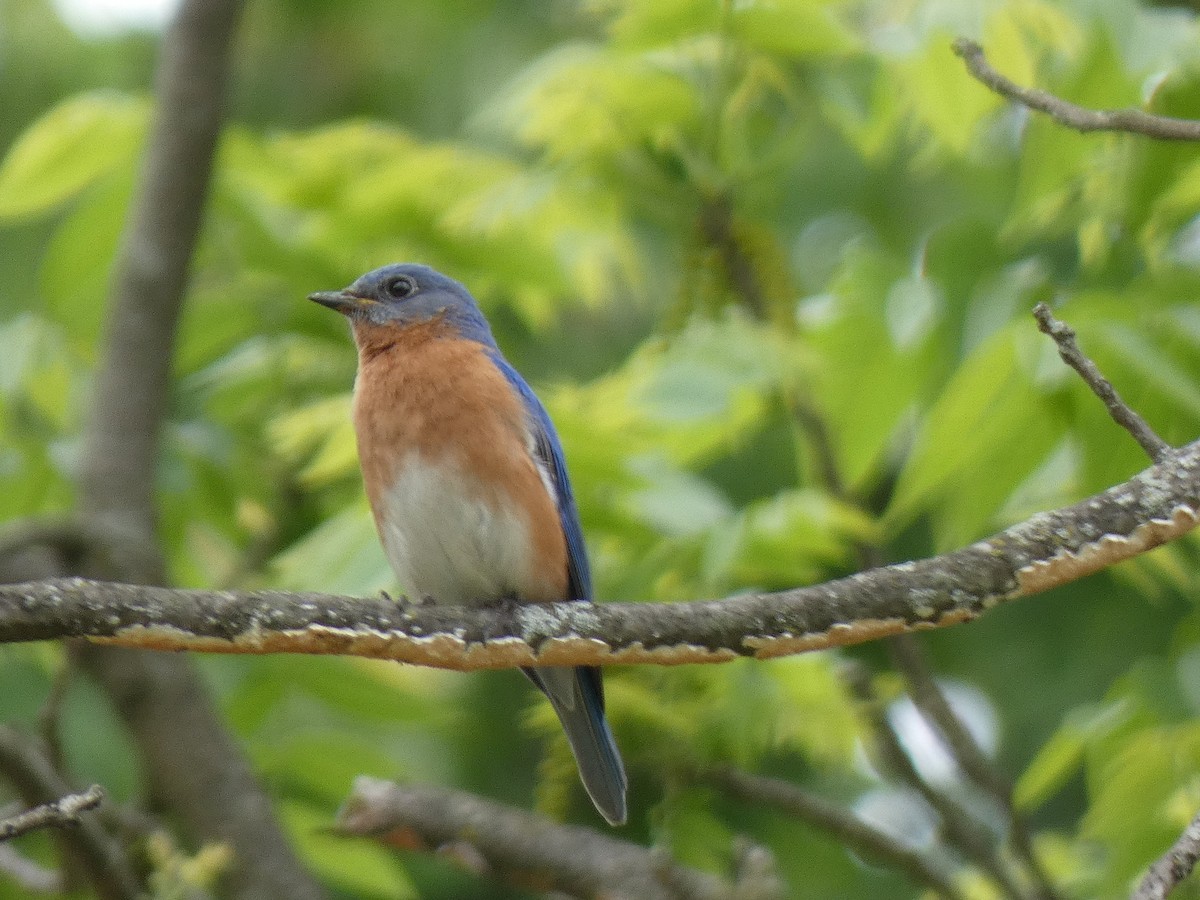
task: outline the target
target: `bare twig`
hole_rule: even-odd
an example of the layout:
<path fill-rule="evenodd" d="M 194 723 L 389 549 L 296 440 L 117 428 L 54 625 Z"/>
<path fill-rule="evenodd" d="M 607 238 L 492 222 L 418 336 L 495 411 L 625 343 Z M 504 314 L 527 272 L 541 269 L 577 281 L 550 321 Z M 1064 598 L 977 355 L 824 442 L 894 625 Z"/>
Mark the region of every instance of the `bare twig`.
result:
<path fill-rule="evenodd" d="M 1027 824 L 1011 802 L 1011 788 L 1004 777 L 981 750 L 950 705 L 930 671 L 920 645 L 912 633 L 891 637 L 887 642 L 894 666 L 905 675 L 913 702 L 925 718 L 942 733 L 964 773 L 996 798 L 1008 816 L 1010 837 L 1016 856 L 1026 867 L 1039 900 L 1055 900 L 1057 894 L 1034 852 Z M 791 403 L 796 420 L 809 439 L 819 462 L 818 473 L 827 491 L 842 500 L 850 499 L 838 469 L 829 434 L 823 419 L 801 401 Z M 863 543 L 856 549 L 863 569 L 882 565 L 884 555 L 880 547 Z M 913 853 L 915 866 L 930 868 L 930 862 L 922 855 Z M 857 825 L 861 824 L 857 818 L 835 808 L 831 811 Z M 852 833 L 841 835 L 844 844 L 855 846 Z M 890 861 L 895 867 L 903 869 L 905 860 Z M 830 819 L 829 829 L 836 828 L 836 819 Z M 798 805 L 797 814 L 806 807 Z M 815 803 L 822 803 L 816 798 L 810 798 Z"/>
<path fill-rule="evenodd" d="M 839 467 L 831 436 L 825 420 L 806 397 L 794 396 L 789 399 L 788 405 L 795 421 L 806 437 L 813 454 L 817 480 L 831 496 L 850 503 L 851 498 Z M 876 560 L 863 566 L 879 564 Z"/>
<path fill-rule="evenodd" d="M 1113 420 L 1131 434 L 1153 461 L 1158 462 L 1167 457 L 1171 447 L 1155 433 L 1145 420 L 1128 406 L 1094 363 L 1079 350 L 1074 329 L 1055 318 L 1046 303 L 1039 303 L 1034 309 L 1034 315 L 1040 330 L 1054 340 L 1060 356 L 1066 364 L 1076 371 L 1096 396 L 1102 400 Z"/>
<path fill-rule="evenodd" d="M 1012 787 L 988 757 L 950 705 L 945 695 L 938 685 L 914 636 L 902 635 L 888 641 L 892 662 L 908 681 L 908 692 L 918 710 L 943 738 L 951 754 L 966 777 L 989 793 L 1004 811 L 1008 819 L 1010 840 L 1014 854 L 1026 867 L 1039 900 L 1055 900 L 1057 892 L 1034 850 L 1028 824 L 1012 803 Z"/>
<path fill-rule="evenodd" d="M 104 800 L 105 792 L 99 785 L 94 785 L 82 792 L 68 794 L 56 800 L 44 803 L 13 816 L 0 820 L 0 842 L 7 841 L 38 829 L 76 827 L 81 823 L 80 813 L 97 807 Z"/>
<path fill-rule="evenodd" d="M 62 709 L 74 670 L 77 651 L 74 643 L 68 643 L 63 648 L 62 659 L 51 683 L 50 689 L 38 715 L 38 729 L 48 749 L 52 763 L 58 768 L 62 769 L 63 757 L 60 726 Z"/>
<path fill-rule="evenodd" d="M 983 84 L 1001 96 L 1048 115 L 1061 124 L 1081 132 L 1108 131 L 1134 133 L 1157 139 L 1193 141 L 1200 140 L 1200 121 L 1151 114 L 1139 109 L 1093 110 L 1077 105 L 1038 88 L 1026 88 L 1016 84 L 993 68 L 987 60 L 981 45 L 964 38 L 957 38 L 952 45 L 953 51 L 963 60 L 971 74 Z"/>
<path fill-rule="evenodd" d="M 56 833 L 59 840 L 70 849 L 73 862 L 77 863 L 95 894 L 100 900 L 133 900 L 141 896 L 140 886 L 131 866 L 117 842 L 107 834 L 94 817 L 81 817 L 76 828 Z M 71 788 L 51 765 L 45 748 L 40 742 L 9 727 L 0 725 L 0 774 L 10 780 L 26 804 L 33 806 L 52 804 L 73 793 Z"/>
<path fill-rule="evenodd" d="M 1190 875 L 1200 856 L 1200 813 L 1190 823 L 1168 852 L 1154 862 L 1132 896 L 1132 900 L 1163 900 L 1181 882 Z"/>
<path fill-rule="evenodd" d="M 701 773 L 702 778 L 730 794 L 750 802 L 771 807 L 828 833 L 847 848 L 902 873 L 916 884 L 927 888 L 948 900 L 958 900 L 964 896 L 955 885 L 947 872 L 935 865 L 929 854 L 915 850 L 849 812 L 785 781 L 741 772 L 727 767 Z"/>
<path fill-rule="evenodd" d="M 468 863 L 472 871 L 499 875 L 509 881 L 538 884 L 541 891 L 559 890 L 578 897 L 618 900 L 676 900 L 681 896 L 702 900 L 725 900 L 736 895 L 729 883 L 713 875 L 685 867 L 643 847 L 583 827 L 560 824 L 531 813 L 514 809 L 461 791 L 414 785 L 402 785 L 360 776 L 338 816 L 337 828 L 347 835 L 370 835 L 397 849 L 450 852 L 450 859 Z"/>
<path fill-rule="evenodd" d="M 1019 900 L 1030 896 L 995 846 L 991 835 L 981 826 L 953 799 L 927 782 L 917 770 L 873 689 L 869 674 L 860 665 L 848 663 L 843 666 L 843 673 L 852 692 L 861 705 L 875 739 L 875 747 L 879 758 L 892 775 L 916 791 L 937 814 L 949 840 L 997 883 L 1007 897 Z"/>

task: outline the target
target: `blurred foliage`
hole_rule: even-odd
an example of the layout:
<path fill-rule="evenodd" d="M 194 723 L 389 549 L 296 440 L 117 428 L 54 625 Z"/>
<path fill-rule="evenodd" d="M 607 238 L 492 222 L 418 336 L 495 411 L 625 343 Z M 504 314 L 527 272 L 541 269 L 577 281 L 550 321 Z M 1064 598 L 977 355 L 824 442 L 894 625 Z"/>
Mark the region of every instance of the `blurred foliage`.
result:
<path fill-rule="evenodd" d="M 896 560 L 934 554 L 1126 478 L 1147 463 L 1032 326 L 1030 307 L 1051 300 L 1125 397 L 1171 442 L 1191 440 L 1200 428 L 1200 168 L 1196 147 L 1114 135 L 1081 136 L 1001 102 L 968 77 L 948 47 L 956 34 L 981 40 L 998 69 L 1082 103 L 1200 117 L 1200 23 L 1184 5 L 1038 0 L 600 0 L 584 6 L 480 0 L 280 0 L 250 4 L 241 37 L 232 123 L 224 139 L 181 334 L 159 483 L 164 537 L 176 580 L 193 586 L 276 586 L 366 594 L 394 587 L 365 510 L 347 415 L 354 360 L 342 321 L 302 299 L 387 261 L 424 260 L 468 283 L 491 317 L 501 344 L 546 400 L 566 446 L 602 599 L 667 601 L 815 582 L 852 571 L 864 544 Z M 955 693 L 987 730 L 1054 875 L 1073 896 L 1119 896 L 1200 807 L 1200 613 L 1195 609 L 1197 542 L 1191 538 L 1081 583 L 927 638 L 940 672 L 973 688 Z M 86 40 L 65 30 L 41 0 L 5 0 L 0 14 L 0 380 L 0 521 L 69 509 L 81 416 L 105 314 L 103 299 L 145 129 L 152 35 Z M 552 715 L 510 673 L 462 676 L 345 659 L 204 659 L 203 666 L 305 856 L 340 897 L 510 896 L 432 862 L 335 839 L 323 831 L 356 773 L 444 782 L 595 825 Z M 687 784 L 684 766 L 722 761 L 792 780 L 916 835 L 921 817 L 865 763 L 862 728 L 828 653 L 768 663 L 612 672 L 608 706 L 632 774 L 632 839 L 658 842 L 696 866 L 728 872 L 736 832 L 773 846 L 795 897 L 916 896 L 913 886 L 844 852 L 826 836 Z M 69 690 L 62 728 L 72 771 L 137 800 L 135 758 L 101 699 L 80 683 Z M 32 724 L 61 658 L 54 647 L 3 648 L 0 718 Z M 220 852 L 167 845 L 157 850 L 162 884 L 213 878 Z M 977 872 L 959 872 L 972 897 L 993 896 Z M 845 490 L 834 491 L 822 467 L 827 450 Z M 828 448 L 805 425 L 814 416 L 826 427 Z M 880 663 L 878 647 L 847 651 Z M 20 893 L 0 877 L 0 899 Z"/>

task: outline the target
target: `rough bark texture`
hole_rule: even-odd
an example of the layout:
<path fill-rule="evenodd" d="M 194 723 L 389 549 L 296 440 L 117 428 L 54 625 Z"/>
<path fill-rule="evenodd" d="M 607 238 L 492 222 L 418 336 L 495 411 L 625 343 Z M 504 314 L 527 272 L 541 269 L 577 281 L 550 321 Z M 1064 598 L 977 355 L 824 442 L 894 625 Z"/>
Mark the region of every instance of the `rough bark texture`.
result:
<path fill-rule="evenodd" d="M 345 834 L 372 835 L 392 846 L 410 849 L 435 848 L 524 886 L 536 886 L 538 892 L 561 891 L 573 897 L 613 900 L 671 900 L 685 896 L 694 900 L 726 900 L 739 896 L 734 887 L 713 875 L 678 865 L 665 855 L 587 828 L 563 825 L 534 814 L 493 803 L 464 792 L 416 785 L 399 785 L 360 776 L 340 815 L 338 825 Z"/>

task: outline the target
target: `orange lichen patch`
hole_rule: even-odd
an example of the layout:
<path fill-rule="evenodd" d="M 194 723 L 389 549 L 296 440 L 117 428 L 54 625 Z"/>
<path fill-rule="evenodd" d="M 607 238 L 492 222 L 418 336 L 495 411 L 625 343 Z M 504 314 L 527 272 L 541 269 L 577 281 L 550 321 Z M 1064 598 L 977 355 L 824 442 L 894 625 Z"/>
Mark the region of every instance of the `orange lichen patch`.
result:
<path fill-rule="evenodd" d="M 847 646 L 907 632 L 928 630 L 958 624 L 975 618 L 978 614 L 971 610 L 957 609 L 949 611 L 936 620 L 908 622 L 899 618 L 862 620 L 850 623 L 837 623 L 826 631 L 800 635 L 782 635 L 778 637 L 748 637 L 743 641 L 744 645 L 753 650 L 755 658 L 764 659 L 792 655 L 840 646 Z"/>
<path fill-rule="evenodd" d="M 1064 552 L 1046 560 L 1038 560 L 1016 572 L 1020 595 L 1034 594 L 1078 579 L 1118 562 L 1131 558 L 1180 536 L 1193 528 L 1198 522 L 1197 512 L 1181 504 L 1174 509 L 1170 519 L 1156 519 L 1140 525 L 1128 536 L 1108 534 L 1075 552 Z"/>
<path fill-rule="evenodd" d="M 854 644 L 904 632 L 911 627 L 902 618 L 864 620 L 852 623 L 837 623 L 826 631 L 799 635 L 782 635 L 778 637 L 748 637 L 743 641 L 744 645 L 753 650 L 756 658 L 763 659 L 796 654 L 814 650 Z"/>
<path fill-rule="evenodd" d="M 688 644 L 667 645 L 649 649 L 641 648 L 641 655 L 637 662 L 648 662 L 664 665 L 678 665 L 705 662 L 724 662 L 738 658 L 739 654 L 728 648 L 719 648 L 713 649 L 701 646 Z M 613 660 L 621 661 L 624 651 L 613 654 Z"/>
<path fill-rule="evenodd" d="M 91 636 L 87 638 L 91 643 L 161 651 L 191 651 L 224 653 L 261 652 L 255 649 L 241 647 L 233 642 L 218 638 L 198 636 L 174 627 L 166 626 L 148 626 L 136 625 L 121 630 L 109 637 Z"/>
<path fill-rule="evenodd" d="M 590 662 L 597 657 L 606 658 L 611 657 L 611 649 L 608 644 L 599 639 L 577 638 L 556 638 L 548 639 L 539 644 L 536 660 L 537 665 L 578 665 L 581 658 L 587 658 Z"/>
<path fill-rule="evenodd" d="M 492 669 L 509 668 L 517 666 L 532 665 L 538 661 L 538 657 L 527 643 L 516 638 L 506 638 L 483 643 L 472 643 L 465 653 L 465 660 L 467 665 L 462 668 L 477 669 L 483 668 Z"/>
<path fill-rule="evenodd" d="M 596 653 L 582 662 L 589 664 L 608 664 L 612 663 L 676 665 L 730 661 L 739 657 L 734 650 L 727 648 L 712 649 L 697 645 L 687 644 L 666 645 L 647 649 L 641 642 L 615 650 L 603 642 L 587 639 L 587 643 L 595 645 Z M 563 644 L 563 655 L 570 653 L 572 642 L 555 639 L 554 643 Z M 574 648 L 583 649 L 578 643 L 574 643 Z M 543 662 L 547 657 L 543 654 L 540 658 Z M 569 664 L 578 664 L 574 660 Z"/>

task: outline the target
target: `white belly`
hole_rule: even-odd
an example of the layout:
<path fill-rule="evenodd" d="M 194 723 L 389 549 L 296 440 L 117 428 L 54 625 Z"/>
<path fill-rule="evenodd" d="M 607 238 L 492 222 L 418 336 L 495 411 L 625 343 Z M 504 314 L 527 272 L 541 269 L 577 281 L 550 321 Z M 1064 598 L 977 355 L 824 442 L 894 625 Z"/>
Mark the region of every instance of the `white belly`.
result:
<path fill-rule="evenodd" d="M 486 503 L 455 467 L 428 464 L 413 452 L 401 463 L 391 489 L 382 497 L 381 542 L 403 590 L 416 602 L 429 598 L 443 605 L 485 604 L 520 595 L 530 588 L 533 569 L 528 523 L 520 508 L 506 509 L 500 504 Z"/>

